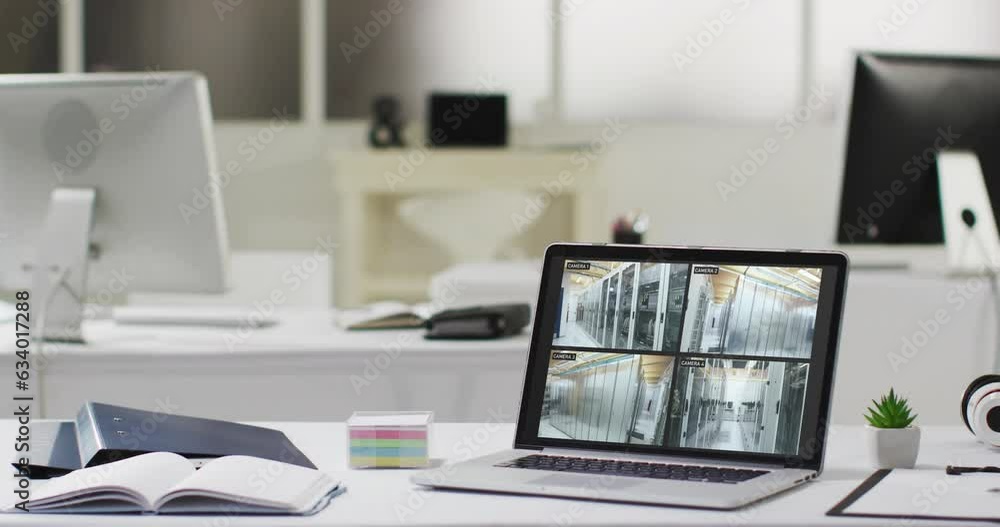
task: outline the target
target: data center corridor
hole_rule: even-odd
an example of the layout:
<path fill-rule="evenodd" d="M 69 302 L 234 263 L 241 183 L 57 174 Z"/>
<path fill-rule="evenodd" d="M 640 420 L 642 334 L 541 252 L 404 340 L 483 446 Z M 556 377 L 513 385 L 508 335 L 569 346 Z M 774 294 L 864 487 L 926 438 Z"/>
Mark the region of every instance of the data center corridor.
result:
<path fill-rule="evenodd" d="M 539 437 L 569 438 L 593 441 L 641 444 L 662 444 L 662 433 L 673 370 L 674 358 L 654 355 L 640 355 L 594 352 L 553 352 L 553 357 L 572 357 L 572 360 L 552 358 L 546 384 L 542 419 Z"/>

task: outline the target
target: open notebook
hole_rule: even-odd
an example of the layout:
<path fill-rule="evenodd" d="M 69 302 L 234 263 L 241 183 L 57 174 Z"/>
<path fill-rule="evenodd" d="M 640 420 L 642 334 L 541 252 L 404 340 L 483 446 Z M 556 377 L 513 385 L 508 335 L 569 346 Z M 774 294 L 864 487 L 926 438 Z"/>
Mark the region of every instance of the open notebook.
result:
<path fill-rule="evenodd" d="M 331 499 L 344 489 L 322 471 L 249 456 L 229 456 L 212 460 L 196 471 L 191 461 L 177 454 L 156 451 L 112 463 L 78 470 L 50 480 L 35 488 L 26 507 L 28 512 L 63 513 L 110 513 L 131 512 L 229 514 L 271 514 L 308 515 L 322 510 Z"/>

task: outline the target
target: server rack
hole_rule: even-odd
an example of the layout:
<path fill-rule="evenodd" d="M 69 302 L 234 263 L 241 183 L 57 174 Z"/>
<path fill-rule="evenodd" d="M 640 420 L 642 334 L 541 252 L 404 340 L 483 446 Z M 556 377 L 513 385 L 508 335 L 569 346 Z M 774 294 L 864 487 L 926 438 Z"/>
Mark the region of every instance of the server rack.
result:
<path fill-rule="evenodd" d="M 622 265 L 590 284 L 582 291 L 575 294 L 578 303 L 576 323 L 593 342 L 592 346 L 612 349 L 622 349 L 673 352 L 679 351 L 684 300 L 686 289 L 688 266 L 684 264 L 646 263 L 630 263 Z"/>

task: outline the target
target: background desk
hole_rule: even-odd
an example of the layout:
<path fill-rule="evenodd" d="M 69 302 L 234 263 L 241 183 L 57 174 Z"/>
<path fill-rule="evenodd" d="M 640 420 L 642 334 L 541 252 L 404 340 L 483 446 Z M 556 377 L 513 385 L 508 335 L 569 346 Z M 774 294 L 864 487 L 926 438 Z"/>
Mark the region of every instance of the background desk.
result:
<path fill-rule="evenodd" d="M 346 332 L 335 328 L 330 310 L 290 310 L 278 326 L 255 330 L 243 338 L 233 330 L 150 327 L 114 328 L 109 322 L 94 322 L 86 328 L 92 342 L 86 346 L 49 346 L 37 365 L 42 367 L 42 402 L 46 417 L 69 418 L 86 399 L 153 409 L 162 401 L 169 401 L 177 412 L 240 420 L 341 420 L 357 409 L 432 409 L 438 421 L 482 422 L 498 412 L 512 415 L 518 403 L 528 343 L 527 334 L 499 341 L 424 341 L 416 331 Z M 861 424 L 863 407 L 891 385 L 909 397 L 924 424 L 953 424 L 962 391 L 974 377 L 992 370 L 997 350 L 997 307 L 988 286 L 966 295 L 967 280 L 892 272 L 854 271 L 850 277 L 832 420 L 840 424 Z M 0 324 L 0 351 L 11 351 L 13 326 Z M 11 378 L 12 360 L 0 361 L 0 378 Z M 933 321 L 939 310 L 949 318 L 943 325 Z M 917 343 L 911 352 L 904 342 Z"/>
<path fill-rule="evenodd" d="M 343 423 L 262 423 L 283 430 L 322 469 L 345 483 L 348 490 L 319 515 L 307 518 L 196 517 L 76 516 L 27 516 L 0 515 L 0 525 L 142 526 L 149 525 L 241 526 L 366 525 L 611 525 L 881 525 L 886 522 L 852 520 L 826 517 L 825 512 L 857 486 L 871 472 L 866 465 L 863 431 L 858 427 L 834 427 L 831 431 L 831 445 L 823 478 L 746 509 L 730 512 L 719 512 L 578 501 L 562 499 L 430 490 L 421 489 L 409 483 L 410 470 L 349 470 L 346 466 L 346 432 Z M 437 424 L 431 429 L 431 457 L 456 462 L 510 447 L 513 435 L 512 424 Z M 958 427 L 925 429 L 919 465 L 940 470 L 948 463 L 978 464 L 994 459 L 1000 452 L 990 452 Z M 0 437 L 11 437 L 13 430 L 11 421 L 0 423 Z M 433 470 L 447 470 L 447 464 Z"/>
<path fill-rule="evenodd" d="M 287 312 L 280 325 L 252 330 L 242 335 L 235 329 L 115 326 L 108 320 L 87 324 L 88 345 L 47 344 L 44 353 L 33 355 L 41 382 L 41 402 L 45 418 L 72 418 L 85 399 L 152 409 L 169 403 L 175 413 L 241 420 L 281 419 L 315 421 L 345 420 L 354 410 L 433 409 L 442 421 L 485 421 L 499 409 L 509 414 L 517 403 L 528 342 L 527 334 L 496 341 L 443 341 L 422 339 L 422 331 L 347 332 L 335 327 L 331 310 Z M 11 361 L 1 362 L 0 373 L 13 366 Z M 0 332 L 14 334 L 2 326 Z"/>

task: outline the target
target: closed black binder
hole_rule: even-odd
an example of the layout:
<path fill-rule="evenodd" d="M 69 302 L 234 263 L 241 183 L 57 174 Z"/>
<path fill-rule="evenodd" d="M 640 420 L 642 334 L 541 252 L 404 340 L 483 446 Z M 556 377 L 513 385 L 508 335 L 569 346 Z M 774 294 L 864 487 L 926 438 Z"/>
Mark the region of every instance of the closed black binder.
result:
<path fill-rule="evenodd" d="M 50 434 L 51 440 L 35 449 L 45 454 L 34 457 L 39 460 L 27 468 L 32 479 L 57 476 L 76 469 L 99 465 L 150 452 L 173 452 L 192 459 L 220 457 L 230 455 L 244 455 L 273 460 L 315 469 L 315 465 L 280 431 L 272 429 L 226 421 L 154 412 L 87 401 L 79 411 L 75 422 L 54 423 Z"/>
<path fill-rule="evenodd" d="M 428 330 L 425 337 L 429 339 L 487 339 L 519 334 L 531 319 L 531 309 L 528 304 L 501 304 L 443 311 L 431 317 L 427 323 Z"/>

